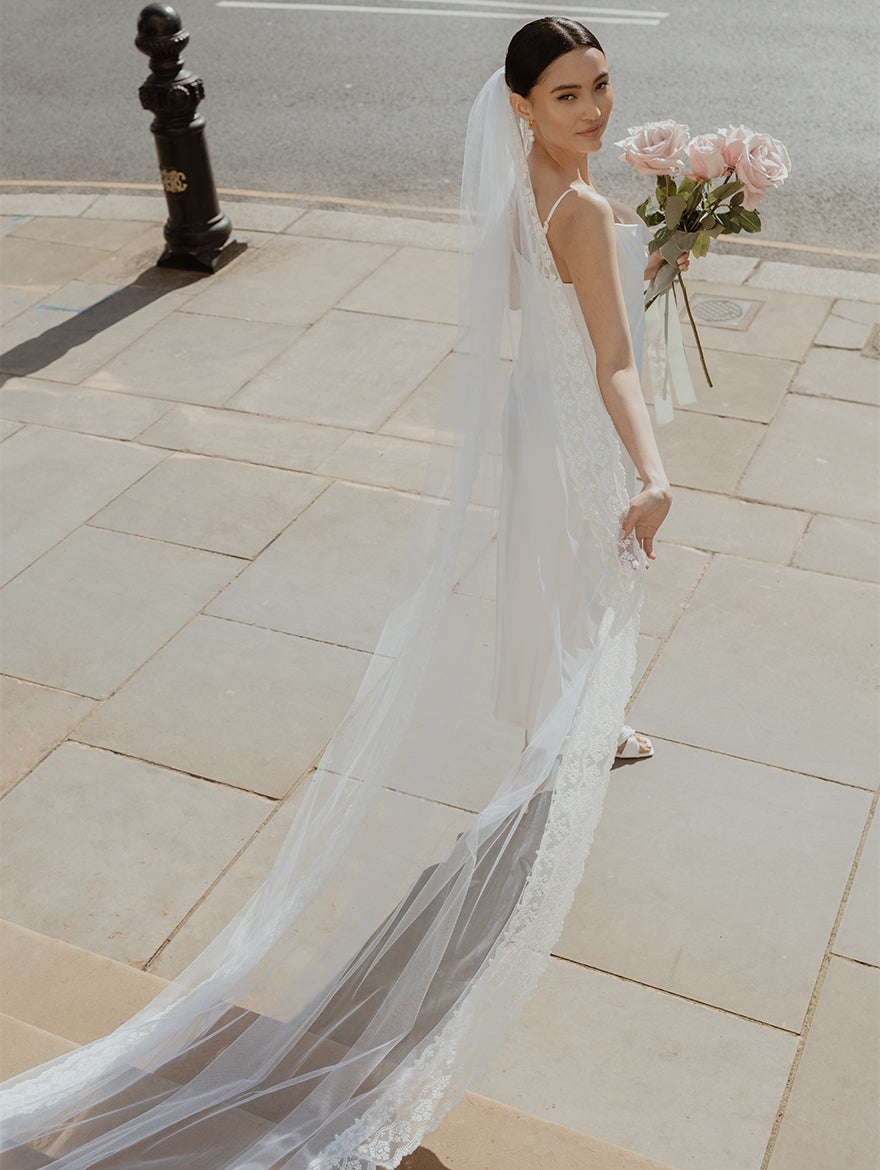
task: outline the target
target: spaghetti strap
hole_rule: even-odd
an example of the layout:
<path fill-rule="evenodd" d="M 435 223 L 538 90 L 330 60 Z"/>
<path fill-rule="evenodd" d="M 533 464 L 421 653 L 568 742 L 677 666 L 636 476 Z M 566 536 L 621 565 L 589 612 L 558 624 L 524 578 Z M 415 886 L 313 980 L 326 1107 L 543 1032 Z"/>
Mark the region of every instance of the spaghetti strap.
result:
<path fill-rule="evenodd" d="M 557 199 L 551 208 L 542 226 L 545 233 L 552 217 L 552 216 L 562 200 L 570 191 L 574 190 L 574 186 L 568 186 Z"/>

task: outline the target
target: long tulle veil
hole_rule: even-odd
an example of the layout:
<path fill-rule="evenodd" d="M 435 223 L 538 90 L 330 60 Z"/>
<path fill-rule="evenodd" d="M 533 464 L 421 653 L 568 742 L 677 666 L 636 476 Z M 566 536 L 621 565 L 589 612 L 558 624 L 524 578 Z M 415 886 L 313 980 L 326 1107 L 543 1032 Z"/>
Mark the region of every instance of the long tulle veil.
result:
<path fill-rule="evenodd" d="M 69 1170 L 362 1170 L 395 1166 L 458 1100 L 497 1046 L 538 981 L 579 880 L 599 813 L 633 669 L 640 586 L 637 549 L 617 544 L 628 489 L 620 449 L 537 218 L 521 135 L 500 70 L 482 89 L 471 112 L 464 163 L 460 319 L 452 377 L 438 428 L 400 592 L 351 708 L 304 787 L 295 820 L 267 880 L 209 947 L 148 1006 L 114 1033 L 9 1081 L 1 1092 L 8 1169 L 51 1164 Z M 529 672 L 528 746 L 493 716 L 516 662 Z M 527 611 L 511 595 L 510 558 L 527 557 L 533 576 Z M 540 652 L 516 655 L 517 641 Z M 511 382 L 509 357 L 519 355 Z"/>

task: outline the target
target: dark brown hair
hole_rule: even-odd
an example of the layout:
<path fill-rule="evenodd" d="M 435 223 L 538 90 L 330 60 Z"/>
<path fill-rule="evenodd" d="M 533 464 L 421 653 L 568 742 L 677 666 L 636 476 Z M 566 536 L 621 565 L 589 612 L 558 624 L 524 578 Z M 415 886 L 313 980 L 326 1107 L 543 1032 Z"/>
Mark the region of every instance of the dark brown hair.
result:
<path fill-rule="evenodd" d="M 597 39 L 582 23 L 563 17 L 544 17 L 526 24 L 514 35 L 509 44 L 505 62 L 505 81 L 512 92 L 527 97 L 539 78 L 555 59 L 577 47 L 594 48 L 603 51 Z"/>

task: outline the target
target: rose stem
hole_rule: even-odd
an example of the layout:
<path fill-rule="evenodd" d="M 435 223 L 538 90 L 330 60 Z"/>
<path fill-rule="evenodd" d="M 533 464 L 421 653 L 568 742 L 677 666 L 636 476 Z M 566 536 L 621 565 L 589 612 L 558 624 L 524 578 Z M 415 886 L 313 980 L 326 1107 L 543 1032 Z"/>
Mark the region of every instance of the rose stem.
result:
<path fill-rule="evenodd" d="M 710 377 L 707 366 L 696 325 L 692 314 L 686 289 L 680 270 L 677 277 L 683 293 L 686 308 L 689 319 L 695 338 L 698 351 L 705 377 L 709 387 L 713 389 L 713 384 Z"/>

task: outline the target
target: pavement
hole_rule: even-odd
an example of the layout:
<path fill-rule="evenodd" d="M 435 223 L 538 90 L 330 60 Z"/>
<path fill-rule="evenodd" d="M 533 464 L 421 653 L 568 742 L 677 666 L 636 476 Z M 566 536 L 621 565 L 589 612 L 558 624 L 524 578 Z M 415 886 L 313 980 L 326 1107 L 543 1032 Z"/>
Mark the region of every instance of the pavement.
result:
<path fill-rule="evenodd" d="M 153 196 L 19 192 L 1 197 L 2 233 L 3 708 L 3 1011 L 7 1074 L 101 1034 L 142 1005 L 214 935 L 266 873 L 307 774 L 353 695 L 393 593 L 454 335 L 457 232 L 453 225 L 255 200 L 227 205 L 247 251 L 213 277 L 156 269 L 165 203 Z M 658 434 L 676 497 L 648 583 L 631 723 L 655 738 L 654 759 L 616 768 L 583 884 L 539 991 L 472 1094 L 405 1164 L 408 1170 L 648 1170 L 876 1170 L 880 1156 L 880 832 L 873 820 L 877 799 L 878 440 L 880 283 L 872 274 L 713 255 L 693 265 L 688 282 L 715 386 L 706 388 L 693 361 L 698 400 Z M 503 755 L 512 745 L 499 736 L 482 748 Z"/>

